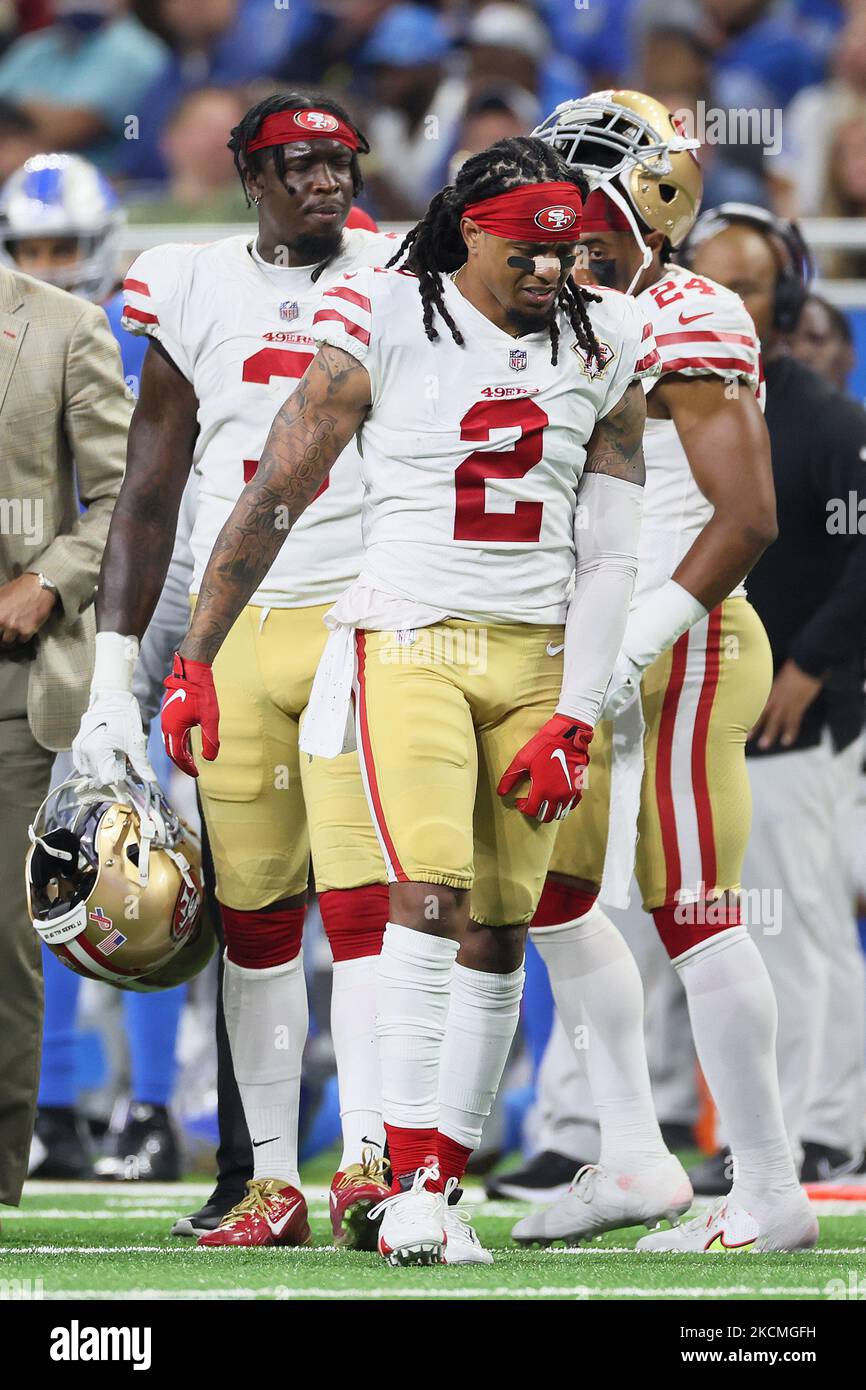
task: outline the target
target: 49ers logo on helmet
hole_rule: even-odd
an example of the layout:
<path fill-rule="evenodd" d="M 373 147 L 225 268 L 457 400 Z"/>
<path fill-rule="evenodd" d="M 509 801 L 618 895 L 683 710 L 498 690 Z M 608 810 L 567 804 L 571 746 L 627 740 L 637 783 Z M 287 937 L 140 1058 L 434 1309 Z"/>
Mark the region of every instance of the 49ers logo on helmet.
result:
<path fill-rule="evenodd" d="M 176 942 L 183 942 L 190 934 L 196 924 L 201 904 L 201 897 L 197 887 L 182 883 L 176 904 L 170 931 L 172 940 Z"/>
<path fill-rule="evenodd" d="M 295 112 L 294 121 L 300 127 L 320 134 L 326 132 L 338 130 L 340 123 L 331 113 L 313 110 L 302 110 Z"/>
<path fill-rule="evenodd" d="M 575 223 L 577 219 L 577 213 L 569 207 L 562 205 L 554 205 L 542 209 L 534 215 L 534 222 L 540 227 L 549 231 L 564 232 L 570 229 Z"/>

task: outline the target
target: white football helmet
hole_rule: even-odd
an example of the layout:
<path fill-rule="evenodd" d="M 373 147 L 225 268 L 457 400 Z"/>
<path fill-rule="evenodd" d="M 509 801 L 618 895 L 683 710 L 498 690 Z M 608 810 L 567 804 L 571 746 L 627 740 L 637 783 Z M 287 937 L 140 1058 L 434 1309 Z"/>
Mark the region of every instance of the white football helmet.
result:
<path fill-rule="evenodd" d="M 0 262 L 15 267 L 14 243 L 31 238 L 52 236 L 77 238 L 80 256 L 75 263 L 44 273 L 39 278 L 86 299 L 99 303 L 108 296 L 118 277 L 119 238 L 126 217 L 108 180 L 90 163 L 78 155 L 52 153 L 33 156 L 9 177 L 0 191 Z"/>

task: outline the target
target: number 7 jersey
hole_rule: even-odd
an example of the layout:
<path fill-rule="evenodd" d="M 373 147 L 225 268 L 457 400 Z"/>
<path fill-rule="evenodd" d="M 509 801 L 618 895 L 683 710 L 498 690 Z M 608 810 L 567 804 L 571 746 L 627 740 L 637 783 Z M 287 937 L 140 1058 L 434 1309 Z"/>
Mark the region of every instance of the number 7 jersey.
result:
<path fill-rule="evenodd" d="M 556 624 L 564 619 L 575 560 L 576 495 L 589 441 L 598 420 L 614 408 L 633 379 L 656 373 L 658 360 L 649 324 L 634 300 L 605 289 L 587 306 L 603 361 L 588 360 L 565 313 L 558 310 L 558 361 L 553 364 L 549 329 L 515 339 L 470 304 L 450 278 L 443 281 L 444 301 L 465 342 L 458 346 L 440 315 L 434 320 L 439 336 L 431 342 L 425 334 L 418 277 L 402 270 L 362 269 L 327 289 L 312 325 L 315 338 L 354 355 L 369 373 L 373 402 L 359 433 L 365 491 L 362 516 L 364 551 L 360 577 L 365 585 L 425 610 L 477 622 Z"/>
<path fill-rule="evenodd" d="M 343 250 L 315 283 L 311 277 L 314 267 L 283 267 L 266 264 L 252 254 L 248 235 L 200 245 L 171 244 L 148 250 L 137 258 L 124 281 L 123 327 L 158 340 L 193 388 L 198 401 L 198 433 L 192 462 L 199 477 L 198 507 L 190 543 L 195 563 L 190 592 L 197 593 L 213 546 L 246 483 L 253 477 L 276 412 L 304 374 L 317 349 L 309 330 L 326 288 L 355 266 L 386 263 L 399 243 L 394 237 L 355 228 L 344 231 Z M 360 512 L 362 493 L 357 449 L 353 441 L 341 454 L 326 485 L 292 530 L 251 604 L 274 607 L 307 607 L 333 601 L 358 572 L 361 550 Z"/>

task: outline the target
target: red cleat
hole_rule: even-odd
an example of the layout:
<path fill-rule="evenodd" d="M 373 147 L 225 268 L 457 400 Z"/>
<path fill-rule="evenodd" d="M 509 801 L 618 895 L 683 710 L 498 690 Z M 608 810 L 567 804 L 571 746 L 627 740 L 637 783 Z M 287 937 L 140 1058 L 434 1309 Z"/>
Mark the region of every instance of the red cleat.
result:
<path fill-rule="evenodd" d="M 217 1227 L 198 1238 L 197 1245 L 207 1247 L 246 1246 L 305 1246 L 311 1241 L 306 1200 L 300 1191 L 275 1179 L 255 1179 L 248 1182 L 246 1196 L 228 1212 Z"/>
<path fill-rule="evenodd" d="M 334 1245 L 349 1249 L 375 1251 L 377 1247 L 378 1223 L 367 1219 L 370 1209 L 390 1195 L 390 1186 L 387 1176 L 388 1165 L 384 1159 L 375 1156 L 372 1150 L 364 1150 L 361 1164 L 354 1164 L 335 1174 L 330 1191 L 330 1210 Z"/>

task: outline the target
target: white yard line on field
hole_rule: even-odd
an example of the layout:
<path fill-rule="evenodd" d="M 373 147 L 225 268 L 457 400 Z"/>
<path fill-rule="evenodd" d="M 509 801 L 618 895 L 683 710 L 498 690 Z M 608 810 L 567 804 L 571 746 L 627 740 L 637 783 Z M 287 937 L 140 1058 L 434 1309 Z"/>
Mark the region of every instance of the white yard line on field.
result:
<path fill-rule="evenodd" d="M 405 1288 L 372 1286 L 343 1289 L 278 1285 L 259 1289 L 238 1288 L 206 1290 L 198 1289 L 161 1289 L 132 1288 L 124 1291 L 91 1289 L 56 1290 L 45 1294 L 45 1300 L 171 1301 L 176 1300 L 205 1301 L 247 1301 L 269 1299 L 277 1301 L 314 1300 L 431 1300 L 498 1299 L 542 1300 L 555 1298 L 576 1300 L 640 1298 L 707 1299 L 803 1297 L 816 1298 L 826 1297 L 826 1290 L 815 1286 L 769 1286 L 743 1285 L 714 1288 L 671 1287 L 650 1289 L 632 1286 L 594 1288 L 584 1285 L 569 1286 L 483 1287 L 479 1286 L 463 1287 L 458 1286 Z"/>

